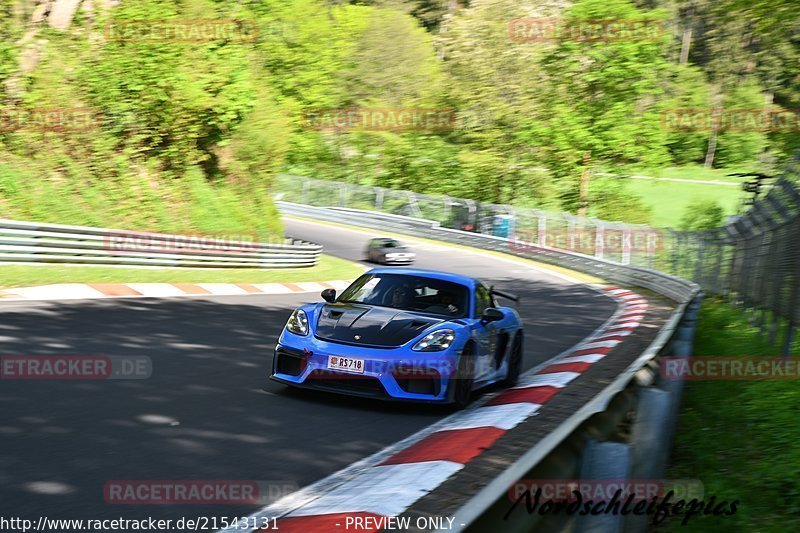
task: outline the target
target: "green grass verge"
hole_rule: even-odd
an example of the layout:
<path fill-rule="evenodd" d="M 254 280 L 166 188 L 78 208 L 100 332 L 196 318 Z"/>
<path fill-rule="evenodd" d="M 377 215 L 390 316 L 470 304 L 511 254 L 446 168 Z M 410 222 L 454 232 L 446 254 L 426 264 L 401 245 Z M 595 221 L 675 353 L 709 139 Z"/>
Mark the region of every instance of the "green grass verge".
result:
<path fill-rule="evenodd" d="M 740 500 L 734 516 L 712 517 L 694 516 L 684 528 L 675 517 L 671 521 L 675 530 L 704 532 L 710 530 L 737 531 L 800 531 L 800 386 L 797 381 L 690 381 L 686 384 L 668 478 L 695 478 L 703 481 L 706 498 L 716 494 L 718 500 Z M 779 350 L 766 342 L 742 315 L 741 311 L 732 308 L 717 300 L 706 300 L 700 314 L 694 353 L 700 356 L 776 356 Z M 793 347 L 792 355 L 800 356 L 800 339 Z"/>
<path fill-rule="evenodd" d="M 756 170 L 755 168 L 750 167 L 706 168 L 701 165 L 686 165 L 688 166 L 673 167 L 651 168 L 631 169 L 626 172 L 633 175 L 650 176 L 656 178 L 665 178 L 695 180 L 720 181 L 734 183 L 740 183 L 747 178 L 727 176 L 728 174 L 735 173 L 741 173 Z"/>
<path fill-rule="evenodd" d="M 318 265 L 308 268 L 276 269 L 163 269 L 115 267 L 80 265 L 0 265 L 0 289 L 5 288 L 33 286 L 58 283 L 256 283 L 321 281 L 347 279 L 353 279 L 365 270 L 356 263 L 325 255 L 321 255 Z"/>
<path fill-rule="evenodd" d="M 658 227 L 677 227 L 689 204 L 697 200 L 715 200 L 722 206 L 726 214 L 735 214 L 739 206 L 740 201 L 744 194 L 740 188 L 731 186 L 696 183 L 677 182 L 635 179 L 625 179 L 626 190 L 642 197 L 643 202 L 652 208 L 652 214 L 651 225 Z"/>

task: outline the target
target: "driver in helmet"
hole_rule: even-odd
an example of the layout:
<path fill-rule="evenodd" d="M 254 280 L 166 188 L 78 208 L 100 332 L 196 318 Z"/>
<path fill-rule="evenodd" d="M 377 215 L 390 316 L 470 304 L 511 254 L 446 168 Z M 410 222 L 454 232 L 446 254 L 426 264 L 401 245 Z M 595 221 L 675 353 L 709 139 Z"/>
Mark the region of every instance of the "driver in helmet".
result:
<path fill-rule="evenodd" d="M 399 285 L 393 289 L 391 300 L 391 306 L 397 308 L 410 308 L 413 303 L 415 293 L 408 285 Z"/>

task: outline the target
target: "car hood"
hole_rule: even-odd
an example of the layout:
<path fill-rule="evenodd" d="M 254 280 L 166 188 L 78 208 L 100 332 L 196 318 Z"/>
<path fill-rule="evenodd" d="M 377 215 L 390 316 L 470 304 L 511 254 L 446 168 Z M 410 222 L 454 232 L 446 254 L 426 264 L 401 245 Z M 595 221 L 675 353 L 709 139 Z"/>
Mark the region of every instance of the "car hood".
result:
<path fill-rule="evenodd" d="M 432 325 L 443 322 L 443 320 L 395 309 L 356 304 L 337 303 L 324 305 L 320 311 L 316 329 L 316 336 L 321 339 L 352 344 L 391 347 L 401 346 L 417 336 Z"/>

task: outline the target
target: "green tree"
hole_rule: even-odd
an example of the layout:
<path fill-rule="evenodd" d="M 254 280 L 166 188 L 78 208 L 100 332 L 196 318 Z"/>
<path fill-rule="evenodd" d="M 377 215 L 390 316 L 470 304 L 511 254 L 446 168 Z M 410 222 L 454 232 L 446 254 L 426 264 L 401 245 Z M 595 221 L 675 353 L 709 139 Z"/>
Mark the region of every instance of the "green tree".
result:
<path fill-rule="evenodd" d="M 679 165 L 702 162 L 705 155 L 709 138 L 709 131 L 671 131 L 670 124 L 677 113 L 694 110 L 701 112 L 710 110 L 712 106 L 711 90 L 705 74 L 700 68 L 692 65 L 673 65 L 670 69 L 670 76 L 666 85 L 666 92 L 662 107 L 663 123 L 667 129 L 666 142 L 673 162 Z"/>
<path fill-rule="evenodd" d="M 547 76 L 546 82 L 536 88 L 536 97 L 545 103 L 532 118 L 523 133 L 532 146 L 538 146 L 543 161 L 557 182 L 562 208 L 586 214 L 589 203 L 589 184 L 593 171 L 598 168 L 613 169 L 632 164 L 659 166 L 666 162 L 665 138 L 656 101 L 663 94 L 660 81 L 666 70 L 663 39 L 617 39 L 586 41 L 571 40 L 566 31 L 564 36 L 548 53 L 542 62 L 542 70 Z M 582 0 L 566 11 L 566 19 L 577 22 L 588 19 L 662 20 L 666 13 L 641 11 L 627 0 Z"/>
<path fill-rule="evenodd" d="M 532 16 L 549 18 L 561 15 L 558 7 L 543 7 L 539 3 L 500 0 L 492 3 L 477 3 L 473 6 L 456 12 L 447 22 L 447 31 L 438 36 L 438 44 L 447 76 L 447 102 L 459 112 L 452 141 L 461 147 L 460 160 L 468 190 L 476 191 L 476 199 L 494 202 L 510 202 L 527 204 L 540 202 L 545 193 L 546 184 L 542 173 L 534 169 L 543 165 L 533 144 L 522 133 L 530 117 L 542 115 L 545 105 L 531 88 L 543 84 L 546 79 L 538 66 L 544 50 L 533 44 L 512 41 L 509 34 L 510 19 Z"/>
<path fill-rule="evenodd" d="M 744 163 L 757 161 L 759 155 L 763 152 L 767 145 L 767 136 L 766 132 L 752 130 L 757 125 L 753 122 L 743 124 L 742 129 L 747 131 L 738 131 L 736 127 L 720 130 L 716 158 L 717 166 L 731 166 Z M 756 81 L 751 79 L 744 82 L 730 89 L 724 100 L 723 107 L 725 111 L 745 110 L 744 116 L 751 116 L 760 110 L 766 111 L 764 94 Z"/>
<path fill-rule="evenodd" d="M 16 67 L 16 58 L 17 52 L 13 44 L 17 34 L 17 29 L 15 24 L 14 9 L 14 0 L 0 0 L 0 103 L 4 102 L 5 98 L 5 82 Z"/>
<path fill-rule="evenodd" d="M 109 118 L 108 127 L 125 145 L 135 148 L 143 157 L 156 157 L 168 168 L 179 174 L 189 165 L 200 163 L 210 165 L 209 172 L 214 173 L 214 148 L 244 117 L 252 108 L 256 81 L 249 70 L 248 49 L 243 43 L 234 41 L 180 42 L 104 41 L 83 67 L 81 77 L 87 88 L 91 104 Z M 164 20 L 177 18 L 181 13 L 175 2 L 159 0 L 136 0 L 122 4 L 113 11 L 111 23 L 119 24 L 131 20 Z M 212 7 L 201 0 L 196 0 L 183 16 L 194 16 L 191 8 Z"/>

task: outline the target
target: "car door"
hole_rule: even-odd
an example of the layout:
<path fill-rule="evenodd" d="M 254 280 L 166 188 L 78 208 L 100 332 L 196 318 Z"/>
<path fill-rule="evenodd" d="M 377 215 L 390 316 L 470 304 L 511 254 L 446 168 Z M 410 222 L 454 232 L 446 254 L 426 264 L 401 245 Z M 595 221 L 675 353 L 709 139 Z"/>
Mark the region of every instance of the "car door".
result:
<path fill-rule="evenodd" d="M 497 326 L 495 322 L 482 323 L 480 319 L 485 309 L 495 306 L 491 293 L 486 287 L 479 283 L 475 286 L 474 305 L 473 337 L 476 346 L 475 381 L 490 379 L 496 371 L 495 356 L 497 348 Z"/>

